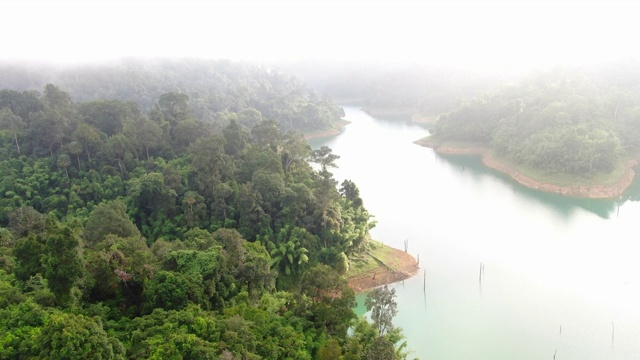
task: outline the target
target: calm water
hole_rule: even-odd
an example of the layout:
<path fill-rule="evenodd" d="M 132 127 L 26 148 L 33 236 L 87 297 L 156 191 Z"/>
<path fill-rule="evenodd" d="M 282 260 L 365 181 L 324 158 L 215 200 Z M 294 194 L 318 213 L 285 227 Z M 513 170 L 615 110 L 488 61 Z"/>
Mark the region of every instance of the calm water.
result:
<path fill-rule="evenodd" d="M 346 119 L 352 122 L 341 135 L 312 141 L 312 146 L 329 145 L 340 157 L 334 176 L 340 181 L 350 179 L 357 183 L 366 206 L 379 223 L 372 232 L 374 238 L 401 249 L 405 240 L 409 239 L 409 252 L 420 257 L 421 270 L 418 276 L 395 285 L 399 312 L 393 323 L 403 328 L 414 356 L 424 359 L 553 359 L 555 353 L 557 359 L 640 359 L 640 239 L 638 235 L 640 186 L 636 183 L 628 196 L 615 201 L 572 199 L 526 189 L 498 173 L 482 166 L 478 158 L 457 156 L 438 156 L 430 149 L 415 145 L 411 142 L 428 134 L 425 129 L 412 124 L 373 118 L 354 107 L 346 107 Z M 484 268 L 481 284 L 479 280 L 481 263 Z"/>

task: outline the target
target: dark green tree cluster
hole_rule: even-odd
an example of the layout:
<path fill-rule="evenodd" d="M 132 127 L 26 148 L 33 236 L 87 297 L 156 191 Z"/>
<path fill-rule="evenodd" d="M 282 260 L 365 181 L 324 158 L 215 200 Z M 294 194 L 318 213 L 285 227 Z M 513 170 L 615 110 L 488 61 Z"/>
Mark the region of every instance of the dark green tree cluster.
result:
<path fill-rule="evenodd" d="M 443 140 L 464 141 L 477 143 L 489 146 L 497 152 L 520 164 L 524 164 L 551 173 L 562 173 L 586 177 L 599 173 L 607 173 L 613 170 L 626 155 L 635 155 L 640 149 L 640 103 L 633 93 L 615 88 L 596 85 L 586 75 L 557 70 L 530 77 L 515 85 L 505 86 L 492 94 L 477 97 L 465 103 L 456 110 L 440 116 L 433 134 Z"/>
<path fill-rule="evenodd" d="M 109 136 L 120 130 L 122 119 L 136 115 L 136 109 L 127 104 L 103 99 L 116 99 L 133 102 L 145 111 L 156 109 L 152 117 L 174 124 L 187 117 L 193 116 L 220 129 L 233 119 L 250 129 L 262 120 L 274 120 L 283 131 L 295 130 L 301 132 L 332 129 L 344 113 L 330 99 L 322 98 L 296 78 L 270 68 L 232 62 L 193 59 L 187 60 L 140 60 L 130 59 L 110 64 L 78 66 L 67 68 L 57 68 L 44 66 L 27 68 L 16 65 L 0 65 L 0 73 L 12 75 L 0 77 L 0 88 L 11 88 L 19 91 L 38 90 L 48 83 L 54 83 L 69 92 L 75 100 L 90 103 L 80 110 L 90 126 L 96 127 Z M 197 131 L 197 124 L 186 123 L 174 130 L 183 141 L 188 141 L 189 134 Z M 156 137 L 152 128 L 149 141 Z"/>
<path fill-rule="evenodd" d="M 352 337 L 346 330 L 355 323 L 354 294 L 342 276 L 349 266 L 349 258 L 366 250 L 372 222 L 354 183 L 348 180 L 338 186 L 330 171 L 338 157 L 325 147 L 313 152 L 299 132 L 281 133 L 277 122 L 260 120 L 250 128 L 233 118 L 222 129 L 194 118 L 189 97 L 179 93 L 163 93 L 147 113 L 132 101 L 104 100 L 77 103 L 56 85 L 46 85 L 44 92 L 0 90 L 0 111 L 3 129 L 0 133 L 0 317 L 0 358 L 119 359 L 292 359 L 339 358 L 359 348 L 373 349 L 376 338 L 359 334 L 373 329 L 361 321 Z M 320 170 L 315 170 L 308 161 L 318 162 Z"/>

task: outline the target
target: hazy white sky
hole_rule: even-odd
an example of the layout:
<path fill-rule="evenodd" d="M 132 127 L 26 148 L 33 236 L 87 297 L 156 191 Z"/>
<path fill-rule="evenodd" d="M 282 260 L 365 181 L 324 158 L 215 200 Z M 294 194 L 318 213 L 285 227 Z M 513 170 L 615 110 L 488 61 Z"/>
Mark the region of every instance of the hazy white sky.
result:
<path fill-rule="evenodd" d="M 0 3 L 2 41 L 0 59 L 30 59 L 81 62 L 130 56 L 204 57 L 254 61 L 267 60 L 293 61 L 310 59 L 385 62 L 406 62 L 490 66 L 596 62 L 614 59 L 640 59 L 640 49 L 636 38 L 640 33 L 640 8 L 631 2 L 593 1 L 572 2 L 552 1 L 353 1 L 321 0 L 305 1 L 134 1 L 118 0 L 53 1 L 5 0 Z"/>

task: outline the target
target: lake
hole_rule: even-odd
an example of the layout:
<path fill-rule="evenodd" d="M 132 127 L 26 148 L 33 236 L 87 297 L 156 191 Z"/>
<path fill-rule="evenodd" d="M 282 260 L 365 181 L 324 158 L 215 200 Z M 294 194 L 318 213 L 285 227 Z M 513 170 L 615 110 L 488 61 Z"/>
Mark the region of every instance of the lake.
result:
<path fill-rule="evenodd" d="M 309 141 L 314 148 L 327 144 L 340 157 L 333 175 L 338 180 L 351 179 L 358 185 L 365 206 L 375 217 L 377 225 L 371 232 L 375 239 L 400 249 L 408 239 L 410 254 L 420 257 L 420 273 L 411 279 L 392 285 L 396 290 L 399 313 L 394 320 L 394 325 L 402 327 L 415 357 L 423 359 L 554 359 L 601 359 L 640 359 L 640 240 L 638 233 L 640 186 L 636 181 L 625 198 L 613 200 L 574 199 L 524 188 L 500 173 L 484 167 L 478 157 L 436 155 L 433 150 L 411 143 L 429 134 L 426 129 L 408 122 L 373 118 L 355 107 L 345 107 L 346 120 L 352 121 L 340 135 Z"/>

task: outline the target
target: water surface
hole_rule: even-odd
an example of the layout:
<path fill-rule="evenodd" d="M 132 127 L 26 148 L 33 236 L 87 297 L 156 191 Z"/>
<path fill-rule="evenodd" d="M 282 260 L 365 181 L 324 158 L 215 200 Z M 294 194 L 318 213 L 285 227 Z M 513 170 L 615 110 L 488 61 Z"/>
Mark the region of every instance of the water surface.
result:
<path fill-rule="evenodd" d="M 554 353 L 557 359 L 640 359 L 640 241 L 637 230 L 640 217 L 640 185 L 636 182 L 625 199 L 607 200 L 575 199 L 525 188 L 499 173 L 483 166 L 477 157 L 436 155 L 432 150 L 411 143 L 429 133 L 424 128 L 407 122 L 372 118 L 355 107 L 345 107 L 346 119 L 352 122 L 340 136 L 311 140 L 312 146 L 328 145 L 340 158 L 334 171 L 336 180 L 351 179 L 358 185 L 365 205 L 379 222 L 372 232 L 374 238 L 401 249 L 405 240 L 409 239 L 409 252 L 415 256 L 420 253 L 420 275 L 395 285 L 399 312 L 393 323 L 402 327 L 415 356 L 424 359 L 553 359 Z M 480 267 L 485 271 L 480 283 Z"/>

